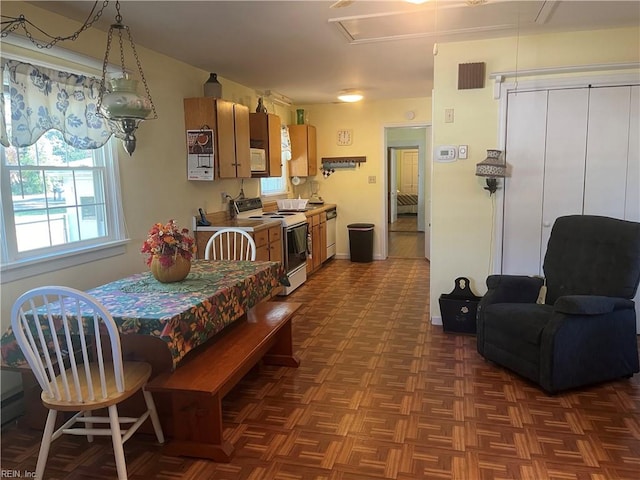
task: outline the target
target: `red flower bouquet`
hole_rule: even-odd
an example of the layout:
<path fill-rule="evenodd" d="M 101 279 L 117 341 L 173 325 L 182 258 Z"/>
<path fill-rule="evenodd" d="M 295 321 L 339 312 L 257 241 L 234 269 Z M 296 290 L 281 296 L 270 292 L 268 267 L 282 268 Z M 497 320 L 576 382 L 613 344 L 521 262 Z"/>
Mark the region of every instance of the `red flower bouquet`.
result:
<path fill-rule="evenodd" d="M 170 220 L 167 224 L 157 223 L 149 230 L 147 238 L 144 242 L 142 247 L 141 252 L 148 255 L 146 262 L 150 267 L 154 256 L 157 256 L 160 263 L 163 267 L 171 267 L 175 262 L 178 254 L 186 260 L 190 261 L 195 253 L 196 247 L 194 238 L 188 234 L 189 230 L 185 228 L 181 229 L 177 226 L 174 220 Z"/>

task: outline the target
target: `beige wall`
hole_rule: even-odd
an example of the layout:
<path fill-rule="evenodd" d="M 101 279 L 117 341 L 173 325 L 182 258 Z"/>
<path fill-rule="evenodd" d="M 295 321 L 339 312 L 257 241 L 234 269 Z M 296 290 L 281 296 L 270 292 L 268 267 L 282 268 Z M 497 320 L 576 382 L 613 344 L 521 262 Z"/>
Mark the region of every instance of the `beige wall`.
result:
<path fill-rule="evenodd" d="M 434 98 L 434 145 L 468 144 L 469 159 L 450 163 L 434 163 L 433 172 L 431 270 L 431 295 L 432 317 L 439 317 L 438 296 L 452 291 L 454 279 L 460 276 L 469 276 L 472 289 L 477 295 L 486 292 L 485 281 L 487 274 L 491 273 L 490 254 L 492 247 L 492 210 L 495 196 L 491 198 L 483 188 L 484 181 L 475 176 L 475 164 L 485 159 L 487 149 L 499 147 L 499 101 L 493 98 L 493 82 L 487 80 L 484 89 L 457 91 L 457 67 L 459 63 L 486 62 L 486 73 L 561 66 L 635 62 L 640 61 L 640 28 L 623 29 L 521 37 L 446 44 L 442 44 L 435 59 Z M 447 107 L 455 110 L 455 123 L 444 123 L 444 111 Z M 595 72 L 599 75 L 609 72 Z"/>
<path fill-rule="evenodd" d="M 380 258 L 382 250 L 381 226 L 386 224 L 385 213 L 385 185 L 384 181 L 386 157 L 384 135 L 385 126 L 423 125 L 431 123 L 431 99 L 426 97 L 378 101 L 364 101 L 352 104 L 337 104 L 307 105 L 303 106 L 309 116 L 309 123 L 315 126 L 317 130 L 319 167 L 322 157 L 366 156 L 366 162 L 353 169 L 337 169 L 332 175 L 325 179 L 319 171 L 314 180 L 319 182 L 320 194 L 326 202 L 338 204 L 337 233 L 337 256 L 348 258 L 349 249 L 347 225 L 351 223 L 374 223 L 374 258 Z M 353 140 L 351 146 L 337 146 L 337 129 L 353 129 Z M 295 194 L 305 198 L 309 193 L 308 182 L 293 189 Z M 415 118 L 409 122 L 404 115 L 410 111 L 415 112 Z M 375 183 L 369 183 L 369 176 L 375 177 Z"/>
<path fill-rule="evenodd" d="M 2 284 L 1 295 L 0 330 L 4 331 L 10 324 L 10 309 L 13 302 L 21 293 L 33 287 L 50 284 L 61 284 L 83 289 L 91 288 L 146 269 L 143 256 L 139 250 L 149 228 L 156 222 L 174 219 L 181 225 L 190 229 L 198 207 L 202 207 L 209 211 L 218 211 L 225 208 L 221 200 L 221 193 L 225 191 L 234 196 L 240 191 L 240 180 L 219 180 L 212 182 L 195 182 L 186 180 L 186 154 L 182 98 L 202 96 L 202 86 L 210 74 L 178 61 L 137 46 L 138 52 L 159 118 L 142 124 L 137 131 L 137 148 L 131 158 L 117 142 L 124 212 L 130 241 L 126 248 L 126 254 L 39 276 Z M 56 26 L 49 31 L 68 32 L 78 28 L 78 24 L 22 2 L 2 2 L 3 15 L 16 16 L 23 12 L 36 25 Z M 64 48 L 102 60 L 106 43 L 106 33 L 92 28 L 83 33 L 76 42 L 64 42 Z M 253 90 L 220 77 L 225 99 L 243 103 L 255 110 L 257 99 Z M 247 195 L 257 195 L 259 191 L 259 180 L 245 180 L 243 189 Z M 16 376 L 2 373 L 2 393 L 16 384 Z M 119 55 L 112 52 L 111 61 L 116 63 Z M 288 111 L 275 111 L 281 115 L 288 115 Z M 10 47 L 3 44 L 3 51 L 8 52 Z M 136 65 L 129 60 L 127 67 Z M 14 53 L 21 49 L 12 48 Z"/>

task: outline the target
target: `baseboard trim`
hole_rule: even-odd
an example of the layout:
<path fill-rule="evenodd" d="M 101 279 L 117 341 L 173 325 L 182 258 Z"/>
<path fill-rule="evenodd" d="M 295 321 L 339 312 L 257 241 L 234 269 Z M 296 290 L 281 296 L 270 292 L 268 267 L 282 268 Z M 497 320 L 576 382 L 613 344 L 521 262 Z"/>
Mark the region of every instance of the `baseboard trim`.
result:
<path fill-rule="evenodd" d="M 438 316 L 433 316 L 432 318 L 431 316 L 431 321 L 432 325 L 443 325 L 442 318 Z"/>

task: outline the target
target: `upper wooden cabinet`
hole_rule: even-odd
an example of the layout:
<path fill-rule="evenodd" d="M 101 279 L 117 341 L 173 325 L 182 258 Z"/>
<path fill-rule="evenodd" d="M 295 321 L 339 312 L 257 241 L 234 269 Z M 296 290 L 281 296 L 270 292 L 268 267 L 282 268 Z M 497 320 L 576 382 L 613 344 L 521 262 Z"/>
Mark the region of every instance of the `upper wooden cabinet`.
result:
<path fill-rule="evenodd" d="M 264 149 L 266 153 L 267 164 L 265 172 L 252 172 L 252 177 L 280 177 L 282 174 L 282 152 L 281 129 L 281 118 L 274 114 L 264 113 L 249 113 L 250 133 L 250 143 L 252 148 L 257 148 Z"/>
<path fill-rule="evenodd" d="M 249 110 L 246 106 L 211 97 L 185 98 L 184 101 L 185 129 L 190 130 L 196 130 L 208 127 L 214 131 L 215 151 L 214 157 L 216 178 L 251 178 L 250 161 L 250 143 Z"/>
<path fill-rule="evenodd" d="M 314 176 L 318 173 L 317 152 L 316 130 L 314 126 L 303 124 L 305 125 L 291 125 L 288 127 L 291 142 L 292 156 L 289 166 L 289 176 Z"/>

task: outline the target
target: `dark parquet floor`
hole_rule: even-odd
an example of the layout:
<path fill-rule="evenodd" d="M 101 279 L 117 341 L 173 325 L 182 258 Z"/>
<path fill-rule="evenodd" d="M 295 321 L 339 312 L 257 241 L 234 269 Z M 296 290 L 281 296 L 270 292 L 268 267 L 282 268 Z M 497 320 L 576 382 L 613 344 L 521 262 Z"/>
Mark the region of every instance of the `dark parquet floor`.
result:
<path fill-rule="evenodd" d="M 362 264 L 335 259 L 284 301 L 301 301 L 305 306 L 294 322 L 295 348 L 302 362 L 298 370 L 264 366 L 244 379 L 224 400 L 225 437 L 235 445 L 235 456 L 229 464 L 164 456 L 151 436 L 136 434 L 124 445 L 130 479 L 310 480 L 451 479 L 596 480 L 640 478 L 640 376 L 550 397 L 515 375 L 482 360 L 476 352 L 474 336 L 446 334 L 429 323 L 429 264 L 424 260 L 393 259 Z M 85 439 L 65 436 L 52 445 L 46 479 L 115 479 L 115 470 L 110 441 L 99 439 L 89 445 Z M 28 472 L 34 470 L 39 444 L 39 433 L 19 430 L 14 424 L 1 433 L 2 472 Z"/>

